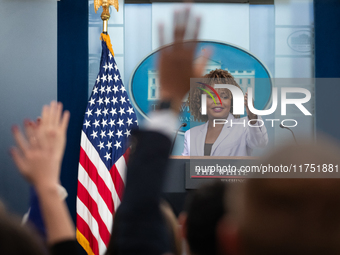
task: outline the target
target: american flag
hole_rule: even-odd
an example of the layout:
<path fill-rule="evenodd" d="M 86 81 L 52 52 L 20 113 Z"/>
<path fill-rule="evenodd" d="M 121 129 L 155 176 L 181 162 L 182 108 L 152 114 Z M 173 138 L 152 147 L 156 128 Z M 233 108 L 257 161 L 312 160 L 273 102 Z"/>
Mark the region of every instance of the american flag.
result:
<path fill-rule="evenodd" d="M 102 254 L 106 251 L 110 238 L 114 213 L 121 201 L 124 188 L 124 180 L 126 168 L 126 163 L 129 152 L 129 145 L 128 140 L 131 134 L 131 130 L 137 127 L 137 118 L 129 99 L 121 78 L 116 62 L 107 43 L 103 39 L 102 44 L 102 53 L 99 73 L 86 109 L 81 137 L 81 144 L 78 175 L 77 210 L 77 240 L 89 254 Z M 108 38 L 108 35 L 101 36 Z"/>

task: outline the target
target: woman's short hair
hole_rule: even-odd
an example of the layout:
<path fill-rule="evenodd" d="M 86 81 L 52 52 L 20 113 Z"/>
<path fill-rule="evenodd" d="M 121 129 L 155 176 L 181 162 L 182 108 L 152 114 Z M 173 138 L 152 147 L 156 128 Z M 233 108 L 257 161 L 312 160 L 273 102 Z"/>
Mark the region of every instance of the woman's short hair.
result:
<path fill-rule="evenodd" d="M 209 119 L 207 115 L 202 115 L 201 112 L 201 96 L 204 92 L 200 89 L 197 88 L 203 85 L 197 84 L 197 86 L 191 86 L 188 101 L 187 103 L 189 107 L 191 115 L 193 116 L 195 121 L 198 121 L 205 122 Z M 241 89 L 234 79 L 234 77 L 226 70 L 218 69 L 214 69 L 216 70 L 213 70 L 209 73 L 203 76 L 203 78 L 207 78 L 212 79 L 209 81 L 209 85 L 220 84 L 229 84 L 234 85 L 239 88 Z M 231 99 L 231 108 L 230 113 L 233 114 L 233 102 L 232 93 L 227 89 L 218 89 L 222 91 L 223 91 L 229 95 Z M 237 115 L 234 115 L 235 118 L 239 118 L 241 116 Z"/>

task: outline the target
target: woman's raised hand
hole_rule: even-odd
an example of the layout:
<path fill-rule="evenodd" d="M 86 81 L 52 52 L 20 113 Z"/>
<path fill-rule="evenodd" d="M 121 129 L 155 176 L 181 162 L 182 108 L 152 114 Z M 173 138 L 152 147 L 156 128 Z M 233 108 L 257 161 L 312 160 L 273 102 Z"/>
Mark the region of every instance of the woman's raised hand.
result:
<path fill-rule="evenodd" d="M 11 149 L 11 153 L 15 163 L 19 169 L 20 173 L 31 182 L 34 186 L 43 185 L 53 185 L 59 183 L 60 171 L 62 161 L 66 144 L 66 135 L 70 114 L 68 111 L 63 112 L 63 104 L 52 101 L 50 105 L 45 105 L 42 110 L 41 120 L 37 122 L 29 121 L 24 121 L 24 128 L 25 134 L 21 132 L 17 126 L 14 126 L 12 130 L 17 146 Z"/>

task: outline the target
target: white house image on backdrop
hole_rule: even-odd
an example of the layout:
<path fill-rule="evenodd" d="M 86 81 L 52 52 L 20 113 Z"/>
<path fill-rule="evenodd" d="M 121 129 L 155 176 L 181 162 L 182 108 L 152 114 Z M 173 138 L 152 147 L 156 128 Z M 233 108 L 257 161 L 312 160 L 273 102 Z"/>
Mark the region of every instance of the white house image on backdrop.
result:
<path fill-rule="evenodd" d="M 247 88 L 250 87 L 255 91 L 255 70 L 232 70 L 224 69 L 231 73 L 235 80 L 240 86 L 244 94 L 247 92 Z M 159 90 L 160 88 L 158 76 L 158 72 L 155 70 L 148 70 L 148 101 L 159 100 Z M 206 74 L 213 70 L 217 69 L 221 69 L 222 63 L 221 61 L 215 61 L 211 59 L 208 59 L 205 71 Z M 195 62 L 201 61 L 202 56 L 195 59 Z M 187 97 L 182 100 L 186 101 Z"/>

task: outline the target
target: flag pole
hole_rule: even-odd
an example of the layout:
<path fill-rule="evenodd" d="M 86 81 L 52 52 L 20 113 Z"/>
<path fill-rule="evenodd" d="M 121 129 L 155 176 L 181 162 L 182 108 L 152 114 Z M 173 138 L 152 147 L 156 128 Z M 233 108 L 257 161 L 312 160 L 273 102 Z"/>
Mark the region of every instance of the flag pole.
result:
<path fill-rule="evenodd" d="M 103 33 L 106 34 L 107 34 L 108 30 L 108 21 L 110 17 L 109 7 L 112 5 L 113 6 L 114 6 L 118 13 L 119 9 L 119 5 L 118 0 L 94 0 L 94 4 L 95 14 L 101 5 L 103 9 L 102 15 L 101 13 L 101 18 L 103 21 Z"/>

